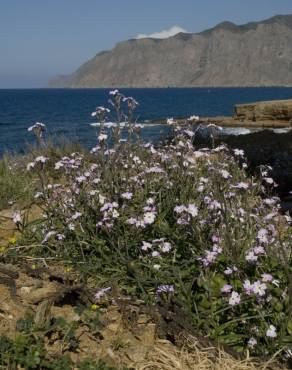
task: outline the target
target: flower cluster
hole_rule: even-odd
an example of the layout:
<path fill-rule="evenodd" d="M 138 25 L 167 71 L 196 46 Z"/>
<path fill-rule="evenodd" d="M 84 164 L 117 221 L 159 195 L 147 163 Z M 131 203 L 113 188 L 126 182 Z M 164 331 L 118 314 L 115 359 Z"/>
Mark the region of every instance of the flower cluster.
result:
<path fill-rule="evenodd" d="M 42 138 L 43 134 L 46 130 L 46 128 L 45 124 L 41 123 L 42 122 L 38 122 L 28 128 L 28 132 L 33 132 L 38 138 Z"/>
<path fill-rule="evenodd" d="M 88 267 L 86 274 L 100 286 L 117 280 L 123 291 L 157 303 L 157 295 L 162 299 L 177 299 L 192 315 L 191 320 L 203 334 L 239 349 L 250 348 L 254 353 L 263 354 L 275 352 L 283 345 L 291 344 L 291 331 L 287 317 L 291 304 L 289 299 L 292 247 L 290 217 L 279 213 L 279 199 L 270 196 L 263 186 L 263 182 L 271 187 L 267 170 L 263 170 L 259 179 L 249 178 L 242 164 L 244 153 L 238 149 L 231 151 L 224 146 L 198 150 L 194 145 L 195 130 L 192 123 L 198 121 L 198 117 L 192 117 L 180 126 L 174 119 L 168 119 L 168 124 L 172 125 L 175 137 L 162 145 L 130 140 L 140 127 L 129 126 L 129 117 L 138 104 L 133 98 L 127 98 L 116 89 L 110 93 L 111 104 L 118 115 L 112 133 L 117 139 L 112 146 L 108 143 L 111 133 L 104 125 L 97 133 L 98 144 L 89 154 L 74 153 L 56 158 L 50 158 L 46 155 L 36 157 L 27 165 L 31 175 L 38 179 L 35 201 L 44 211 L 44 217 L 31 230 L 29 236 L 42 248 L 38 253 L 47 253 L 56 258 L 69 260 L 77 266 Z M 105 122 L 108 108 L 98 107 L 95 112 L 101 122 Z M 121 141 L 120 132 L 123 118 L 129 134 L 127 141 Z M 105 288 L 96 293 L 95 298 L 98 302 L 111 288 Z M 265 347 L 266 339 L 277 337 L 277 342 L 270 341 L 269 348 Z M 16 213 L 14 219 L 16 225 L 22 222 L 21 216 Z M 124 104 L 129 111 L 126 118 L 120 109 Z"/>

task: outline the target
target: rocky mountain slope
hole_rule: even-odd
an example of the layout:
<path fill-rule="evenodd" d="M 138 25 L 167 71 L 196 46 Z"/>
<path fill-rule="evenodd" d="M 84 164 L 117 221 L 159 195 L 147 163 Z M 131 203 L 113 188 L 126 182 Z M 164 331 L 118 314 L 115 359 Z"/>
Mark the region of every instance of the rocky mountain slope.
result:
<path fill-rule="evenodd" d="M 213 28 L 197 34 L 187 34 L 181 33 L 166 39 L 134 39 L 119 43 L 111 50 L 102 52 L 81 66 L 74 74 L 67 76 L 59 76 L 50 82 L 50 87 L 159 87 L 240 86 L 292 86 L 292 14 L 283 16 L 277 16 L 261 22 L 254 22 L 238 26 L 229 22 L 222 23 Z"/>

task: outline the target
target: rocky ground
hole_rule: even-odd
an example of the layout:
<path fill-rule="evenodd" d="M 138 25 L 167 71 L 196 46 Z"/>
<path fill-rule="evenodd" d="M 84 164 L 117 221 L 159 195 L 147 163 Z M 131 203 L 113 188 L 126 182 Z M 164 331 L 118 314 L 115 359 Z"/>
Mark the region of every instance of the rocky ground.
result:
<path fill-rule="evenodd" d="M 33 328 L 30 334 L 44 341 L 49 358 L 68 355 L 73 363 L 87 358 L 101 359 L 108 365 L 117 369 L 162 370 L 178 369 L 182 370 L 261 369 L 281 369 L 273 360 L 261 364 L 254 362 L 249 358 L 241 358 L 227 348 L 221 349 L 206 338 L 197 338 L 185 314 L 180 307 L 173 305 L 148 308 L 144 302 L 122 297 L 117 293 L 112 299 L 104 301 L 97 305 L 92 300 L 94 288 L 89 285 L 83 285 L 77 274 L 64 266 L 40 259 L 27 257 L 14 263 L 5 262 L 4 251 L 8 248 L 13 249 L 14 241 L 18 234 L 12 221 L 12 209 L 0 212 L 0 243 L 1 247 L 0 280 L 0 335 L 15 340 L 21 331 L 30 324 Z M 34 207 L 29 214 L 30 220 L 40 215 L 40 209 Z"/>

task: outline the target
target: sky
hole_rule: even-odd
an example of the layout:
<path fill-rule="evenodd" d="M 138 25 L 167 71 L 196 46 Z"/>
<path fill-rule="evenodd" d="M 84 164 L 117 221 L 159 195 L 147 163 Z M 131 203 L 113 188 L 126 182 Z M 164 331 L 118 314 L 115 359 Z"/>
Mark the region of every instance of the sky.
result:
<path fill-rule="evenodd" d="M 132 38 L 153 35 L 157 37 L 164 37 L 181 29 L 190 32 L 199 32 L 212 27 L 221 22 L 227 20 L 239 24 L 266 19 L 277 14 L 292 14 L 292 0 L 121 0 L 0 0 L 0 88 L 18 88 L 45 87 L 49 79 L 57 75 L 71 73 L 83 63 L 100 51 L 112 48 L 118 42 Z"/>

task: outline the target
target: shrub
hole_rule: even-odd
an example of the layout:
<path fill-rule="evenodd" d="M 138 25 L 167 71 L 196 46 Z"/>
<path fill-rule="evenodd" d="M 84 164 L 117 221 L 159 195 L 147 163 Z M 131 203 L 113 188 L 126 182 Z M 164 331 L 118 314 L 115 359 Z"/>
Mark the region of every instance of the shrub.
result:
<path fill-rule="evenodd" d="M 224 146 L 212 149 L 195 150 L 192 142 L 195 132 L 192 127 L 182 126 L 175 128 L 175 138 L 168 144 L 157 146 L 142 143 L 137 133 L 136 141 L 131 141 L 132 133 L 140 130 L 134 125 L 129 124 L 129 141 L 120 141 L 119 123 L 113 130 L 115 146 L 109 147 L 106 139 L 108 135 L 105 131 L 105 110 L 98 113 L 101 120 L 98 145 L 89 156 L 76 152 L 55 161 L 43 155 L 38 156 L 28 165 L 28 169 L 38 174 L 39 182 L 35 198 L 44 212 L 44 220 L 32 227 L 25 227 L 19 214 L 16 225 L 23 230 L 23 237 L 36 245 L 30 252 L 43 257 L 50 257 L 70 263 L 81 271 L 84 279 L 93 279 L 97 287 L 96 300 L 110 293 L 112 287 L 117 284 L 123 293 L 135 295 L 150 303 L 160 300 L 178 300 L 191 316 L 193 325 L 204 334 L 239 351 L 248 349 L 255 355 L 270 355 L 282 349 L 288 355 L 292 345 L 292 290 L 291 237 L 290 218 L 279 214 L 279 199 L 269 196 L 269 190 L 275 185 L 268 174 L 269 168 L 262 168 L 261 179 L 250 178 L 246 175 L 242 150 L 230 151 Z"/>

